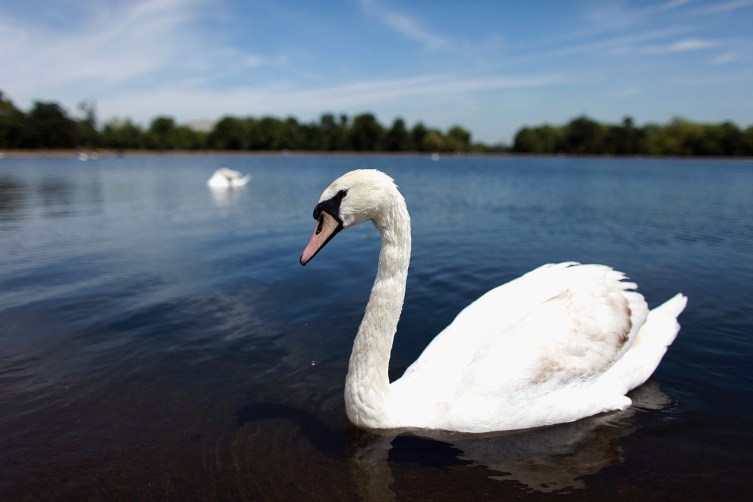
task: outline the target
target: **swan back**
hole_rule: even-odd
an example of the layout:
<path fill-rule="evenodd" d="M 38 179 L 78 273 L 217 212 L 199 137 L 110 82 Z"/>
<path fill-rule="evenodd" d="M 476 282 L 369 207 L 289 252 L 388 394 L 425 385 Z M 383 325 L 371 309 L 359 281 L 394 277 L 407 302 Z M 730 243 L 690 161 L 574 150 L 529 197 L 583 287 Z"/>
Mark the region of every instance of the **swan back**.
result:
<path fill-rule="evenodd" d="M 515 280 L 491 290 L 463 310 L 429 345 L 417 360 L 393 386 L 401 408 L 410 407 L 419 394 L 428 413 L 426 427 L 457 429 L 465 420 L 484 430 L 504 430 L 567 421 L 582 417 L 583 408 L 601 408 L 625 406 L 624 390 L 617 389 L 619 381 L 609 382 L 604 377 L 607 371 L 632 345 L 645 321 L 648 309 L 642 296 L 632 290 L 636 285 L 623 279 L 624 275 L 604 266 L 564 263 L 541 267 Z M 456 416 L 435 411 L 442 408 L 455 410 Z M 570 402 L 562 403 L 563 396 L 569 396 Z"/>
<path fill-rule="evenodd" d="M 212 188 L 236 188 L 244 186 L 251 180 L 251 174 L 244 175 L 237 171 L 224 167 L 216 170 L 213 174 L 211 178 L 207 181 L 207 185 Z"/>

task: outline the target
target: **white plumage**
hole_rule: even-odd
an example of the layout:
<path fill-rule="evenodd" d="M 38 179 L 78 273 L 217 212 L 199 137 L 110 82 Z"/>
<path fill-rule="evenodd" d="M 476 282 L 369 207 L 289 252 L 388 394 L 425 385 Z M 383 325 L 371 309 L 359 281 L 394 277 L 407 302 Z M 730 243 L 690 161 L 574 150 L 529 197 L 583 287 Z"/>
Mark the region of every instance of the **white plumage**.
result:
<path fill-rule="evenodd" d="M 251 174 L 244 175 L 237 171 L 224 167 L 216 170 L 207 182 L 207 185 L 212 188 L 233 188 L 245 186 L 251 179 Z"/>
<path fill-rule="evenodd" d="M 317 227 L 300 260 L 304 265 L 340 230 L 371 219 L 383 238 L 376 279 L 354 345 L 346 378 L 345 399 L 347 415 L 355 425 L 371 429 L 422 428 L 469 432 L 486 432 L 527 428 L 571 421 L 602 412 L 627 408 L 631 402 L 625 393 L 649 379 L 680 328 L 676 319 L 686 304 L 686 298 L 679 294 L 651 312 L 634 284 L 625 280 L 624 275 L 606 266 L 569 263 L 545 265 L 488 292 L 464 309 L 430 344 L 399 380 L 390 383 L 387 376 L 390 352 L 403 303 L 411 247 L 410 220 L 403 197 L 390 177 L 376 170 L 357 170 L 340 177 L 325 190 L 315 211 Z"/>

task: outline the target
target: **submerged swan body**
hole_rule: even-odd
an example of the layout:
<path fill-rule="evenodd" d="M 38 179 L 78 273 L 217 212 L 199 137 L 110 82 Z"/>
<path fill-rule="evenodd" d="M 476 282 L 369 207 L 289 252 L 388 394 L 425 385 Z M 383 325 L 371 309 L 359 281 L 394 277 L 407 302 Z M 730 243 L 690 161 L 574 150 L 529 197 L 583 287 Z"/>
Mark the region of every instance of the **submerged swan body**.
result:
<path fill-rule="evenodd" d="M 632 402 L 625 394 L 648 379 L 680 329 L 676 319 L 688 301 L 681 293 L 651 311 L 633 283 L 626 281 L 623 274 L 603 265 L 583 265 L 573 262 L 544 265 L 508 283 L 491 290 L 462 310 L 449 326 L 439 333 L 402 377 L 390 384 L 388 377 L 389 358 L 404 299 L 411 247 L 410 220 L 404 199 L 389 176 L 375 170 L 355 170 L 340 177 L 324 191 L 314 211 L 317 226 L 299 261 L 305 266 L 338 231 L 371 220 L 383 239 L 377 274 L 351 354 L 345 388 L 346 413 L 353 424 L 368 429 L 420 428 L 467 432 L 485 432 L 520 429 L 568 422 L 603 412 L 626 409 Z"/>
<path fill-rule="evenodd" d="M 237 171 L 224 167 L 216 170 L 212 176 L 207 182 L 207 185 L 212 188 L 233 188 L 245 186 L 251 179 L 251 174 L 243 175 Z"/>

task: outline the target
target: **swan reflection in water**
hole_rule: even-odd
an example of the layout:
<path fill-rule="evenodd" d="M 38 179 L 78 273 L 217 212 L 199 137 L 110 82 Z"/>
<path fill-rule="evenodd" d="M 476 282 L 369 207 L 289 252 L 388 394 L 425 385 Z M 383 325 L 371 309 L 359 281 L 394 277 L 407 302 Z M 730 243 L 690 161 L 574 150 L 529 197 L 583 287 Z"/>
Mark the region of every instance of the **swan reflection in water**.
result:
<path fill-rule="evenodd" d="M 227 209 L 232 207 L 237 204 L 240 199 L 244 196 L 245 190 L 232 189 L 212 187 L 209 187 L 212 201 L 217 208 L 222 209 Z"/>
<path fill-rule="evenodd" d="M 297 422 L 302 433 L 311 446 L 330 457 L 337 456 L 344 440 L 350 473 L 359 495 L 365 500 L 395 500 L 396 496 L 391 487 L 395 482 L 392 468 L 407 463 L 445 468 L 456 466 L 483 467 L 491 480 L 515 481 L 536 492 L 568 491 L 587 487 L 584 478 L 623 461 L 623 452 L 619 441 L 636 430 L 632 417 L 641 409 L 661 409 L 672 401 L 653 380 L 629 393 L 634 405 L 625 410 L 586 418 L 575 422 L 517 432 L 470 434 L 435 431 L 365 431 L 350 427 L 344 437 L 341 431 L 331 430 L 322 422 L 304 411 L 285 405 L 266 405 L 250 404 L 237 412 L 239 424 L 257 420 L 286 418 Z"/>

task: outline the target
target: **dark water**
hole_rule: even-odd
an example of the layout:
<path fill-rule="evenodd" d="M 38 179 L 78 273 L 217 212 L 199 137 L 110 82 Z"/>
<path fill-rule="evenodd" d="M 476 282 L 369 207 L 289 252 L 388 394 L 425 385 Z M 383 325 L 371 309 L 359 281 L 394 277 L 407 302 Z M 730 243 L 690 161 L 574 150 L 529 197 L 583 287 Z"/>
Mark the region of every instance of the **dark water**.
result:
<path fill-rule="evenodd" d="M 0 159 L 0 500 L 459 500 L 574 497 L 580 500 L 751 500 L 753 491 L 753 162 L 492 158 L 284 157 L 139 157 L 81 162 L 74 159 Z M 633 394 L 636 405 L 627 411 L 534 431 L 478 437 L 379 437 L 352 429 L 345 418 L 342 391 L 350 348 L 373 280 L 379 243 L 375 229 L 367 225 L 342 233 L 304 270 L 297 260 L 313 229 L 311 212 L 323 188 L 335 177 L 356 167 L 378 167 L 396 178 L 413 214 L 414 250 L 405 309 L 391 360 L 394 378 L 462 307 L 487 290 L 545 262 L 572 260 L 609 264 L 629 274 L 653 306 L 679 291 L 690 296 L 680 334 L 651 381 Z M 214 169 L 223 165 L 254 174 L 250 186 L 219 195 L 203 185 Z"/>

